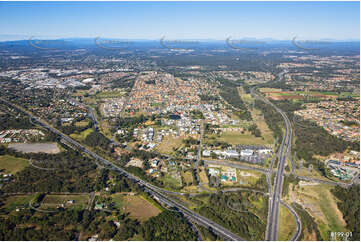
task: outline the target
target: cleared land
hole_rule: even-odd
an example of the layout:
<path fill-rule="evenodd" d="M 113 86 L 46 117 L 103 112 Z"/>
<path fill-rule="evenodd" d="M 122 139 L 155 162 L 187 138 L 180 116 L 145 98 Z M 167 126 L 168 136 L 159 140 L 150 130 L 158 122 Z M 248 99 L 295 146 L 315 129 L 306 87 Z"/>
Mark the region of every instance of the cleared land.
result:
<path fill-rule="evenodd" d="M 10 211 L 14 210 L 19 207 L 24 206 L 28 206 L 29 202 L 35 198 L 33 197 L 37 196 L 34 194 L 30 194 L 32 195 L 25 195 L 11 196 L 6 199 L 3 206 L 0 207 L 3 208 L 10 212 Z"/>
<path fill-rule="evenodd" d="M 124 196 L 123 198 L 125 211 L 130 213 L 130 216 L 137 219 L 142 222 L 146 220 L 151 217 L 158 215 L 161 211 L 156 207 L 146 200 L 141 196 Z"/>
<path fill-rule="evenodd" d="M 79 121 L 81 122 L 77 122 L 76 121 L 75 126 L 80 127 L 84 127 L 88 125 L 89 125 L 89 121 Z"/>
<path fill-rule="evenodd" d="M 44 153 L 55 154 L 60 152 L 60 150 L 58 146 L 57 147 L 57 143 L 53 142 L 54 143 L 41 143 L 21 144 L 11 144 L 7 147 L 15 149 L 17 151 L 25 153 Z"/>
<path fill-rule="evenodd" d="M 116 98 L 124 96 L 127 93 L 124 91 L 102 91 L 104 92 L 100 92 L 95 95 L 96 98 Z"/>
<path fill-rule="evenodd" d="M 163 140 L 156 148 L 157 151 L 161 153 L 167 154 L 171 154 L 174 152 L 173 148 L 176 149 L 177 149 L 182 145 L 182 141 L 184 137 L 180 137 L 168 136 L 163 139 Z"/>
<path fill-rule="evenodd" d="M 344 220 L 341 212 L 337 206 L 337 200 L 330 191 L 333 187 L 332 186 L 321 184 L 323 185 L 305 185 L 297 187 L 294 190 L 290 188 L 289 200 L 294 201 L 300 204 L 315 218 L 320 230 L 322 238 L 325 240 L 330 240 L 329 236 L 332 231 L 346 232 L 345 228 L 346 224 Z"/>
<path fill-rule="evenodd" d="M 262 174 L 261 173 L 256 171 L 248 170 L 237 169 L 237 183 L 242 185 L 245 186 L 249 186 L 251 187 L 256 184 L 256 183 L 260 178 Z"/>
<path fill-rule="evenodd" d="M 5 173 L 9 173 L 14 174 L 22 170 L 27 166 L 29 165 L 29 161 L 25 159 L 20 158 L 16 158 L 12 156 L 6 155 L 2 156 L 0 156 L 0 169 L 5 169 Z"/>
<path fill-rule="evenodd" d="M 193 176 L 191 171 L 188 171 L 184 172 L 183 170 L 182 175 L 186 184 L 191 184 L 193 181 Z"/>
<path fill-rule="evenodd" d="M 250 133 L 251 132 L 246 131 L 242 134 L 241 132 L 235 131 L 225 131 L 227 132 L 223 132 L 220 136 L 214 134 L 210 135 L 207 135 L 207 141 L 211 141 L 213 136 L 216 140 L 222 141 L 228 143 L 232 145 L 264 145 L 271 144 L 270 140 L 262 139 L 262 137 L 256 137 Z"/>
<path fill-rule="evenodd" d="M 269 88 L 261 88 L 260 91 L 264 93 L 271 98 L 275 100 L 296 99 L 305 99 L 310 98 L 319 99 L 340 98 L 344 98 L 349 96 L 354 97 L 359 97 L 359 95 L 351 92 L 323 92 L 309 91 L 311 92 L 303 91 L 283 91 L 279 89 Z"/>
<path fill-rule="evenodd" d="M 74 134 L 76 133 L 70 134 L 70 137 L 81 141 L 84 141 L 87 136 L 95 130 L 91 128 L 90 128 L 88 129 L 87 129 L 83 131 L 79 134 Z"/>
<path fill-rule="evenodd" d="M 208 184 L 208 181 L 209 183 L 208 177 L 203 166 L 200 168 L 199 176 L 200 178 L 200 182 L 203 183 Z"/>
<path fill-rule="evenodd" d="M 166 187 L 171 189 L 174 188 L 180 188 L 182 185 L 180 181 L 169 175 L 165 175 L 162 177 L 158 179 L 164 182 Z"/>
<path fill-rule="evenodd" d="M 79 209 L 86 209 L 88 203 L 89 197 L 90 196 L 85 194 L 83 195 L 79 194 L 77 195 L 46 195 L 44 199 L 42 201 L 40 209 L 41 208 L 45 208 L 43 209 L 50 208 L 55 208 L 59 206 L 59 205 L 64 203 L 65 207 L 69 207 Z M 70 200 L 73 200 L 74 202 L 73 204 L 69 203 L 65 203 Z"/>

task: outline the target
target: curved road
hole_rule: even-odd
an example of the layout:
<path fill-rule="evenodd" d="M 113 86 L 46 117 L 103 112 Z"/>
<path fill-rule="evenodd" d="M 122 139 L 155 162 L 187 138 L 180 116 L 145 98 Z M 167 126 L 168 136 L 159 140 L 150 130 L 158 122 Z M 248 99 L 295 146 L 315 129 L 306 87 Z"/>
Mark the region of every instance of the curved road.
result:
<path fill-rule="evenodd" d="M 165 204 L 171 207 L 174 207 L 185 216 L 188 216 L 201 225 L 212 228 L 214 232 L 225 238 L 226 240 L 239 241 L 245 240 L 244 239 L 225 228 L 207 218 L 202 216 L 183 206 L 173 199 L 163 194 L 163 189 L 157 187 L 131 174 L 125 170 L 117 166 L 111 162 L 103 158 L 97 154 L 91 151 L 76 141 L 72 139 L 68 136 L 64 134 L 50 125 L 45 121 L 35 116 L 28 111 L 0 97 L 0 100 L 8 105 L 13 107 L 18 110 L 31 117 L 38 123 L 43 127 L 47 129 L 53 133 L 59 136 L 83 152 L 92 157 L 99 162 L 103 163 L 107 168 L 112 169 L 123 175 L 128 178 L 133 180 L 142 187 L 149 193 L 155 197 L 160 201 Z"/>
<path fill-rule="evenodd" d="M 278 232 L 279 212 L 281 200 L 283 182 L 284 170 L 287 156 L 290 152 L 292 135 L 292 127 L 290 122 L 287 116 L 284 112 L 271 102 L 263 97 L 258 95 L 254 91 L 254 87 L 249 91 L 251 91 L 251 95 L 269 105 L 273 107 L 276 111 L 280 113 L 283 118 L 284 122 L 284 135 L 278 153 L 278 160 L 277 169 L 274 181 L 273 191 L 270 197 L 269 210 L 267 226 L 266 233 L 266 240 L 271 240 L 276 241 L 278 236 Z M 278 79 L 281 79 L 281 76 L 286 72 L 284 71 L 278 75 Z"/>

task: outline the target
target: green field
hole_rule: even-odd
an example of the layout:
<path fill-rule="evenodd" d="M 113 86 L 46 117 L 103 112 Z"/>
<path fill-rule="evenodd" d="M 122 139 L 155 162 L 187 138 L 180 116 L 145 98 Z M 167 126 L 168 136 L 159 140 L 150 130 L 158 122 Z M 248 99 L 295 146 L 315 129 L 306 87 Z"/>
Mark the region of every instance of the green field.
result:
<path fill-rule="evenodd" d="M 340 94 L 336 92 L 326 92 L 328 91 L 322 92 L 314 92 L 310 91 L 312 92 L 300 91 L 295 91 L 297 92 L 293 92 L 297 94 L 314 95 L 327 95 L 332 96 L 345 97 L 349 96 L 354 97 L 359 97 L 359 95 L 355 94 L 354 94 L 351 92 L 340 92 Z"/>
<path fill-rule="evenodd" d="M 76 133 L 70 134 L 70 137 L 81 141 L 84 141 L 87 136 L 88 135 L 94 131 L 92 128 L 88 128 L 90 129 L 87 129 L 83 131 L 79 134 L 74 134 Z"/>
<path fill-rule="evenodd" d="M 296 224 L 294 216 L 292 214 L 285 206 L 281 205 L 280 208 L 279 227 L 278 236 L 278 240 L 283 241 L 289 241 L 292 237 L 296 231 Z"/>
<path fill-rule="evenodd" d="M 89 121 L 83 120 L 85 121 L 80 121 L 75 123 L 75 126 L 80 127 L 84 127 L 88 125 L 89 125 Z"/>
<path fill-rule="evenodd" d="M 102 91 L 104 92 L 100 92 L 95 95 L 97 99 L 98 98 L 118 98 L 123 96 L 127 93 L 123 91 Z"/>
<path fill-rule="evenodd" d="M 329 240 L 330 231 L 346 232 L 345 226 L 346 226 L 343 216 L 341 212 L 337 206 L 337 200 L 330 191 L 333 187 L 329 185 L 321 184 L 323 185 L 317 185 L 303 186 L 300 188 L 295 189 L 295 191 L 289 191 L 298 197 L 296 198 L 300 199 L 302 204 L 313 207 L 314 211 L 310 209 L 305 209 L 315 218 L 320 230 L 322 238 L 325 240 Z"/>
<path fill-rule="evenodd" d="M 0 170 L 5 169 L 5 173 L 9 173 L 14 174 L 22 170 L 27 166 L 29 165 L 29 161 L 28 160 L 7 155 L 2 155 L 4 156 L 0 156 Z"/>
<path fill-rule="evenodd" d="M 124 202 L 124 196 L 126 195 L 119 193 L 115 193 L 111 195 L 112 201 L 114 202 L 115 206 L 118 210 L 123 210 L 124 208 L 125 203 Z"/>
<path fill-rule="evenodd" d="M 163 154 L 171 154 L 175 151 L 172 149 L 177 149 L 182 146 L 183 142 L 182 144 L 183 138 L 181 137 L 175 137 L 170 135 L 170 136 L 165 137 L 163 140 L 155 149 L 159 152 Z"/>
<path fill-rule="evenodd" d="M 6 199 L 3 206 L 0 208 L 3 208 L 9 212 L 14 210 L 18 207 L 22 206 L 23 205 L 28 206 L 29 202 L 33 200 L 35 198 L 36 194 L 32 194 L 30 195 L 25 195 L 11 196 Z"/>
<path fill-rule="evenodd" d="M 208 139 L 213 137 L 217 140 L 222 141 L 228 143 L 232 145 L 252 145 L 250 144 L 257 145 L 265 145 L 270 144 L 270 140 L 268 139 L 262 139 L 262 137 L 256 137 L 250 133 L 251 132 L 245 131 L 243 135 L 241 132 L 233 131 L 227 131 L 222 133 L 218 138 L 218 136 L 214 134 L 210 135 L 207 135 L 207 141 L 211 141 Z"/>
<path fill-rule="evenodd" d="M 174 189 L 180 188 L 182 185 L 178 180 L 168 175 L 164 175 L 163 177 L 159 178 L 159 180 L 164 182 L 165 183 L 165 187 L 167 188 Z"/>
<path fill-rule="evenodd" d="M 74 204 L 66 204 L 66 207 L 76 209 L 86 209 L 88 203 L 89 197 L 89 195 L 83 194 L 85 195 L 79 194 L 80 195 L 76 194 L 72 195 L 46 195 L 44 199 L 42 201 L 41 207 L 39 207 L 44 209 L 49 208 L 54 208 L 63 203 L 65 204 L 68 200 L 74 200 Z"/>
<path fill-rule="evenodd" d="M 193 181 L 193 176 L 191 171 L 185 171 L 187 172 L 182 171 L 182 175 L 186 184 L 194 182 Z"/>
<path fill-rule="evenodd" d="M 251 187 L 255 185 L 260 178 L 262 174 L 261 173 L 256 171 L 248 170 L 237 169 L 237 185 L 240 184 L 243 186 L 249 186 Z"/>

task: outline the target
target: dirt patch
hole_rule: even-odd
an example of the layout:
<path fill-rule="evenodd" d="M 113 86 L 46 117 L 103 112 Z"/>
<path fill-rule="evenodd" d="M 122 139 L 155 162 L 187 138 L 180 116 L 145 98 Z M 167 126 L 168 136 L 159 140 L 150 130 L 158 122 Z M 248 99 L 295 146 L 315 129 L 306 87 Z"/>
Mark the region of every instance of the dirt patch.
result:
<path fill-rule="evenodd" d="M 135 158 L 133 159 L 131 159 L 126 165 L 126 167 L 132 166 L 136 167 L 143 168 L 143 161 L 139 159 Z"/>
<path fill-rule="evenodd" d="M 142 197 L 140 196 L 128 196 L 124 197 L 125 204 L 125 208 L 126 212 L 129 212 L 131 216 L 139 220 L 140 221 L 144 221 L 151 217 L 158 215 L 161 211 L 156 207 Z"/>
<path fill-rule="evenodd" d="M 29 144 L 10 144 L 8 147 L 13 149 L 19 152 L 28 153 L 44 153 L 55 154 L 60 152 L 60 150 L 57 145 L 57 143 L 33 143 Z"/>

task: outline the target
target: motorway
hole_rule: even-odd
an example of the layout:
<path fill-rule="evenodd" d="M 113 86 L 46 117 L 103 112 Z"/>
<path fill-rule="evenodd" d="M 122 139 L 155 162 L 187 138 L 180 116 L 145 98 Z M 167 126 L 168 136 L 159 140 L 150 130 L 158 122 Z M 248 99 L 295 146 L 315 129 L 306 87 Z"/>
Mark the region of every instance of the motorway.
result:
<path fill-rule="evenodd" d="M 270 195 L 270 200 L 268 213 L 268 219 L 266 233 L 266 240 L 276 241 L 278 237 L 278 232 L 279 212 L 281 200 L 282 192 L 283 181 L 284 171 L 287 156 L 291 150 L 292 128 L 291 124 L 286 114 L 280 109 L 271 102 L 263 97 L 258 95 L 254 91 L 254 87 L 249 91 L 251 91 L 251 95 L 256 98 L 273 107 L 276 111 L 280 113 L 283 118 L 284 122 L 284 135 L 280 146 L 278 152 L 278 158 L 277 169 L 274 180 L 273 191 Z M 278 74 L 278 80 L 282 79 L 282 75 L 287 72 L 285 71 Z M 269 167 L 271 171 L 274 167 Z"/>
<path fill-rule="evenodd" d="M 291 239 L 291 241 L 295 241 L 298 240 L 299 236 L 301 235 L 302 225 L 301 221 L 294 209 L 286 203 L 282 201 L 281 200 L 281 204 L 291 211 L 291 212 L 295 218 L 296 224 L 296 228 L 297 228 L 296 232 Z"/>
<path fill-rule="evenodd" d="M 242 241 L 244 239 L 216 223 L 194 212 L 180 204 L 173 199 L 163 194 L 163 189 L 157 187 L 131 174 L 125 170 L 117 166 L 111 162 L 99 156 L 68 136 L 64 134 L 50 125 L 45 121 L 35 116 L 31 113 L 21 107 L 10 102 L 0 97 L 1 101 L 14 108 L 29 116 L 42 126 L 60 137 L 91 157 L 100 162 L 106 167 L 115 171 L 136 182 L 139 186 L 143 187 L 145 191 L 149 193 L 161 202 L 171 207 L 174 207 L 185 216 L 190 217 L 199 224 L 207 228 L 209 227 L 213 229 L 213 231 L 221 236 L 227 240 L 238 241 Z"/>

